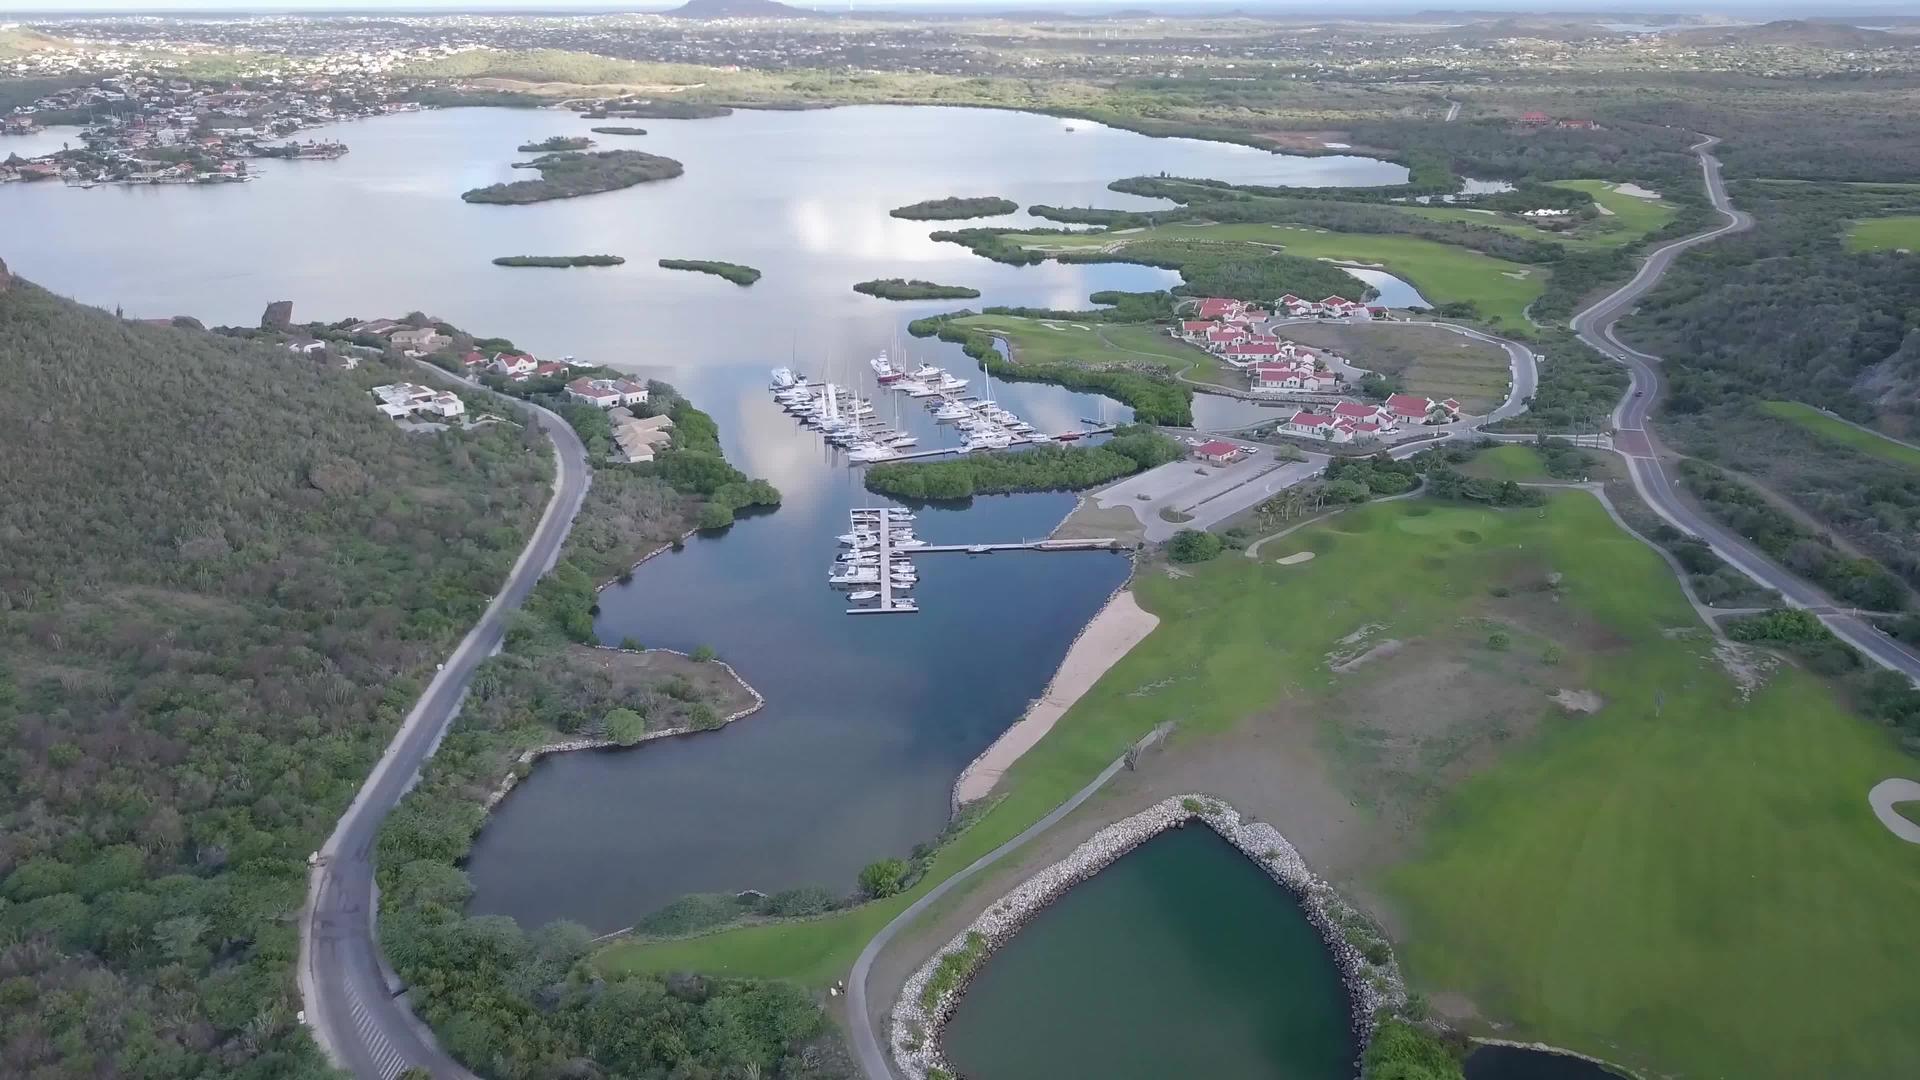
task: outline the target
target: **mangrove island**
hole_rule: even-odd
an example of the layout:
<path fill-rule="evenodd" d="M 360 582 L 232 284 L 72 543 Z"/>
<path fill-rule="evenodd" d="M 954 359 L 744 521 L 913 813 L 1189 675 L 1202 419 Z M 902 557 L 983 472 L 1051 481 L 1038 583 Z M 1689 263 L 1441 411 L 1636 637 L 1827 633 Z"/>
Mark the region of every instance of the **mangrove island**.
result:
<path fill-rule="evenodd" d="M 598 255 L 553 256 L 536 256 L 526 255 L 497 257 L 492 260 L 494 265 L 513 267 L 568 267 L 591 266 L 616 266 L 624 263 L 625 259 L 619 256 L 602 254 Z"/>
<path fill-rule="evenodd" d="M 1185 450 L 1179 442 L 1146 425 L 1125 425 L 1116 429 L 1112 438 L 1097 446 L 1042 446 L 1024 450 L 973 454 L 955 460 L 928 462 L 893 462 L 874 465 L 864 475 L 867 490 L 896 498 L 923 500 L 949 500 L 989 494 L 1089 489 L 1183 457 Z"/>
<path fill-rule="evenodd" d="M 706 273 L 721 277 L 742 286 L 751 285 L 761 277 L 761 271 L 753 267 L 720 261 L 670 259 L 660 259 L 657 264 L 664 269 L 682 270 Z"/>
<path fill-rule="evenodd" d="M 981 295 L 979 291 L 970 287 L 945 285 L 917 279 L 892 278 L 863 281 L 853 285 L 853 290 L 867 295 L 890 300 L 962 299 L 976 298 Z"/>
<path fill-rule="evenodd" d="M 892 217 L 913 220 L 954 220 L 1005 215 L 1017 211 L 1017 202 L 1001 197 L 948 197 L 943 199 L 928 200 L 897 208 L 889 212 Z"/>
<path fill-rule="evenodd" d="M 463 192 L 462 199 L 471 203 L 526 204 L 598 193 L 679 176 L 683 171 L 683 164 L 673 159 L 631 150 L 619 150 L 588 153 L 567 152 L 544 155 L 524 164 L 539 171 L 542 179 L 495 184 Z"/>
<path fill-rule="evenodd" d="M 517 148 L 519 152 L 527 153 L 538 152 L 557 152 L 587 150 L 595 144 L 592 139 L 582 136 L 552 136 L 540 141 L 524 143 Z"/>
<path fill-rule="evenodd" d="M 597 126 L 590 129 L 594 133 L 607 135 L 640 136 L 647 134 L 646 129 L 630 126 Z"/>

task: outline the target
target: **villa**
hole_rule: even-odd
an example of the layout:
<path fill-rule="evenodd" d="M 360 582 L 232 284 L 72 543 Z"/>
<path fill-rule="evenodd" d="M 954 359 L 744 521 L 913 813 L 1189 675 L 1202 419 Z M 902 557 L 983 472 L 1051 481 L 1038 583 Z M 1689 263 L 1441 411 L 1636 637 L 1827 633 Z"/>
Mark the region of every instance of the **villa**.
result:
<path fill-rule="evenodd" d="M 1461 408 L 1460 403 L 1452 399 L 1437 401 L 1423 396 L 1401 393 L 1397 393 L 1388 397 L 1384 407 L 1393 419 L 1401 423 L 1424 424 L 1432 422 L 1446 423 L 1457 419 Z"/>
<path fill-rule="evenodd" d="M 382 401 L 378 408 L 384 415 L 397 420 L 420 414 L 449 418 L 455 418 L 465 414 L 465 406 L 458 396 L 448 391 L 438 391 L 412 383 L 401 383 L 374 387 L 372 393 Z"/>
<path fill-rule="evenodd" d="M 1336 382 L 1330 373 L 1322 372 L 1312 356 L 1308 354 L 1274 362 L 1256 363 L 1252 366 L 1250 376 L 1250 389 L 1256 392 L 1316 392 Z"/>
<path fill-rule="evenodd" d="M 624 379 L 596 379 L 580 378 L 566 384 L 566 391 L 569 397 L 605 409 L 624 405 L 643 404 L 648 400 L 649 392 L 646 386 Z"/>

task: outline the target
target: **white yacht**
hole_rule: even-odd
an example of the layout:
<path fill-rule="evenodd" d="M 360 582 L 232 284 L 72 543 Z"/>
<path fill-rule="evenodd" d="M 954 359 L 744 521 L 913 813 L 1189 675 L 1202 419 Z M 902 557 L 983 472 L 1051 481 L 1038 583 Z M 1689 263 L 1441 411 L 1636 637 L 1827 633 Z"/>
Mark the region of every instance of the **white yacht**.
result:
<path fill-rule="evenodd" d="M 929 384 L 936 390 L 946 392 L 956 391 L 965 388 L 968 384 L 968 380 L 957 378 L 943 371 L 937 379 Z"/>
<path fill-rule="evenodd" d="M 790 368 L 780 367 L 772 370 L 771 377 L 771 389 L 778 391 L 790 389 L 796 384 L 796 377 Z"/>
<path fill-rule="evenodd" d="M 904 378 L 904 373 L 896 369 L 884 352 L 868 362 L 882 384 L 894 382 Z"/>
<path fill-rule="evenodd" d="M 944 370 L 934 365 L 924 363 L 909 376 L 915 380 L 928 381 L 935 380 L 945 374 Z"/>
<path fill-rule="evenodd" d="M 857 446 L 848 454 L 851 461 L 863 463 L 885 461 L 899 456 L 898 452 L 887 446 L 875 443 L 864 443 Z"/>
<path fill-rule="evenodd" d="M 957 402 L 947 401 L 934 411 L 935 418 L 944 421 L 955 421 L 971 417 L 971 412 L 965 407 Z"/>
<path fill-rule="evenodd" d="M 851 568 L 842 573 L 832 574 L 829 578 L 829 585 L 857 585 L 878 583 L 879 577 L 879 572 L 877 568 Z"/>
<path fill-rule="evenodd" d="M 888 445 L 895 448 L 904 448 L 911 447 L 917 444 L 917 438 L 907 434 L 900 434 L 894 436 L 887 440 Z"/>
<path fill-rule="evenodd" d="M 847 598 L 852 601 L 859 602 L 871 601 L 878 598 L 880 594 L 878 590 L 869 589 L 852 591 Z"/>

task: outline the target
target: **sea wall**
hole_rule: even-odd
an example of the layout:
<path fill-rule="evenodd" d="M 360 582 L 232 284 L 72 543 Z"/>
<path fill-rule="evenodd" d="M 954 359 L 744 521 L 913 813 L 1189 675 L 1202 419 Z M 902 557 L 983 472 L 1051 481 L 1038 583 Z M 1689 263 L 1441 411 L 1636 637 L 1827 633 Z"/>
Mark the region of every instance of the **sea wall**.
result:
<path fill-rule="evenodd" d="M 715 664 L 724 669 L 751 698 L 751 704 L 724 717 L 716 728 L 675 727 L 645 732 L 635 744 L 620 744 L 604 738 L 586 737 L 557 741 L 528 749 L 518 756 L 516 767 L 508 772 L 483 802 L 483 808 L 490 812 L 516 787 L 528 765 L 549 754 L 591 749 L 605 749 L 637 745 L 652 740 L 694 733 L 701 730 L 715 730 L 760 710 L 765 704 L 765 698 L 729 664 L 718 659 L 703 662 Z M 631 652 L 635 651 L 605 645 L 595 645 L 591 647 L 616 652 Z M 650 651 L 689 656 L 676 650 L 656 649 Z"/>
<path fill-rule="evenodd" d="M 1270 824 L 1246 820 L 1226 802 L 1201 793 L 1167 798 L 1146 810 L 1100 830 L 1064 858 L 1039 872 L 993 903 L 907 979 L 890 1014 L 888 1041 L 895 1064 L 909 1080 L 956 1075 L 942 1048 L 943 1029 L 963 995 L 972 976 L 991 953 L 1014 938 L 1026 922 L 1063 895 L 1151 838 L 1196 819 L 1215 830 L 1296 897 L 1311 924 L 1319 931 L 1339 969 L 1349 997 L 1352 1025 L 1362 1052 L 1371 1037 L 1378 1013 L 1405 1005 L 1405 986 L 1390 949 L 1368 950 L 1384 959 L 1374 960 L 1349 940 L 1348 928 L 1367 925 L 1363 916 L 1328 884 L 1314 874 L 1291 844 Z M 974 960 L 953 984 L 928 993 L 944 957 L 972 953 Z"/>

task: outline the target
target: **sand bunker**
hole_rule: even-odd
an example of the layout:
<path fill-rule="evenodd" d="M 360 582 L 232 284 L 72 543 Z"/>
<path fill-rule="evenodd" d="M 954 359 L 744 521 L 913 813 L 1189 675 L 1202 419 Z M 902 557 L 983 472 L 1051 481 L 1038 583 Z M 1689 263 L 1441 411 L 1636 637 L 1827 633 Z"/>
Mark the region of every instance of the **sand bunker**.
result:
<path fill-rule="evenodd" d="M 1869 792 L 1868 799 L 1873 811 L 1882 824 L 1897 837 L 1910 843 L 1920 844 L 1920 824 L 1906 818 L 1895 806 L 1901 803 L 1920 802 L 1920 782 L 1902 778 L 1889 778 L 1875 785 Z"/>
<path fill-rule="evenodd" d="M 1387 639 L 1375 645 L 1356 656 L 1330 663 L 1330 670 L 1336 673 L 1344 674 L 1349 673 L 1372 661 L 1392 656 L 1403 648 L 1404 642 L 1398 639 Z"/>
<path fill-rule="evenodd" d="M 1315 551 L 1301 551 L 1279 558 L 1276 562 L 1280 565 L 1296 565 L 1310 561 L 1315 558 Z"/>
<path fill-rule="evenodd" d="M 1644 188 L 1632 183 L 1615 183 L 1611 188 L 1616 192 L 1638 198 L 1654 200 L 1660 199 L 1661 195 L 1656 191 Z"/>
<path fill-rule="evenodd" d="M 1044 737 L 1059 719 L 1115 663 L 1154 630 L 1159 618 L 1139 607 L 1129 590 L 1122 590 L 1093 617 L 1070 648 L 1042 697 L 986 750 L 967 767 L 956 783 L 953 798 L 956 806 L 985 797 L 1009 767 Z"/>
<path fill-rule="evenodd" d="M 1589 691 L 1562 688 L 1552 695 L 1553 700 L 1567 711 L 1591 715 L 1598 712 L 1604 706 L 1604 700 L 1599 694 Z"/>

